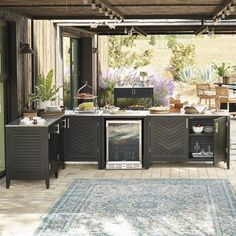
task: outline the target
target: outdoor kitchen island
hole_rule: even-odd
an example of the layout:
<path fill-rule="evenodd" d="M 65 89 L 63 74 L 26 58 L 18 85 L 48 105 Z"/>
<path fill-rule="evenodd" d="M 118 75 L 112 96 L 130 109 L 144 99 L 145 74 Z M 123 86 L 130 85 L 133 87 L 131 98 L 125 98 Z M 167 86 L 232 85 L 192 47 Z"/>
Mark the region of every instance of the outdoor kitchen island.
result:
<path fill-rule="evenodd" d="M 228 113 L 202 114 L 186 114 L 182 113 L 156 114 L 150 114 L 149 111 L 120 111 L 114 114 L 104 114 L 101 110 L 94 114 L 76 113 L 72 111 L 66 111 L 64 115 L 58 118 L 47 120 L 44 125 L 22 125 L 19 120 L 6 125 L 6 178 L 7 187 L 10 187 L 10 181 L 16 179 L 41 179 L 46 181 L 46 186 L 49 187 L 49 176 L 51 171 L 57 176 L 60 165 L 64 168 L 64 162 L 97 162 L 99 169 L 138 169 L 142 168 L 147 169 L 154 163 L 161 162 L 186 162 L 209 161 L 216 165 L 223 160 L 226 164 L 227 168 L 229 168 L 230 157 L 229 153 L 230 139 L 230 118 Z M 202 132 L 198 133 L 193 132 L 193 126 L 199 126 L 203 127 Z M 113 140 L 109 143 L 109 137 Z"/>

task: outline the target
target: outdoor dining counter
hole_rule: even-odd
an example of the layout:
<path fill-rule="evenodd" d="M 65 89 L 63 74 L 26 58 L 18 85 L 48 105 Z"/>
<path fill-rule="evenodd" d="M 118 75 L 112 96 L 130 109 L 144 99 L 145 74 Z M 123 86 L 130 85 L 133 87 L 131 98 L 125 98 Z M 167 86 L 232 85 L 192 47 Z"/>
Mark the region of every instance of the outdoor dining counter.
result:
<path fill-rule="evenodd" d="M 65 111 L 65 113 L 59 117 L 55 118 L 46 118 L 44 123 L 30 124 L 22 124 L 22 119 L 14 121 L 6 125 L 6 186 L 9 188 L 11 180 L 24 179 L 41 179 L 46 181 L 47 188 L 49 188 L 49 179 L 52 172 L 57 178 L 59 167 L 65 168 L 65 162 L 93 162 L 97 163 L 99 169 L 106 169 L 106 122 L 113 120 L 119 121 L 132 120 L 140 120 L 142 125 L 142 167 L 147 170 L 152 164 L 160 162 L 186 162 L 209 161 L 216 165 L 223 160 L 227 165 L 228 169 L 230 165 L 230 155 L 229 151 L 230 143 L 230 120 L 229 113 L 223 112 L 216 113 L 198 114 L 171 113 L 165 114 L 150 114 L 149 111 L 121 111 L 114 114 L 107 114 L 100 111 L 96 113 L 77 113 L 73 111 Z M 208 132 L 194 133 L 192 126 L 201 125 L 205 127 L 211 127 L 212 132 Z"/>

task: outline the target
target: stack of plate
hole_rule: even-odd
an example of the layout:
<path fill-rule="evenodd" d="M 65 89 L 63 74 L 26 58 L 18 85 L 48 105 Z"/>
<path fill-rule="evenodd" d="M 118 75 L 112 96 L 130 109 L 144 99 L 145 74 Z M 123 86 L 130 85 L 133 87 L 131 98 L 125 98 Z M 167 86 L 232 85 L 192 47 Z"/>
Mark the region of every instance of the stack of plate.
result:
<path fill-rule="evenodd" d="M 204 132 L 207 133 L 212 133 L 213 131 L 213 126 L 205 126 L 204 128 Z"/>

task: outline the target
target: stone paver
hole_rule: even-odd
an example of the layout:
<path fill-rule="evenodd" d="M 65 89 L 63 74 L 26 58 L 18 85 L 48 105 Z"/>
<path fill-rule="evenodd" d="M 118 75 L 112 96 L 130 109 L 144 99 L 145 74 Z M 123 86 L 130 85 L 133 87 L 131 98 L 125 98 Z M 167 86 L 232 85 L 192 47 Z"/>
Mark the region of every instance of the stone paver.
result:
<path fill-rule="evenodd" d="M 150 170 L 98 170 L 97 165 L 89 164 L 67 164 L 65 169 L 60 171 L 58 179 L 52 177 L 50 180 L 50 189 L 45 189 L 45 181 L 12 181 L 11 184 L 10 189 L 5 189 L 5 178 L 0 179 L 0 236 L 24 236 L 31 235 L 40 223 L 43 216 L 47 211 L 68 187 L 74 179 L 80 178 L 93 179 L 103 179 L 148 178 L 198 178 L 205 179 L 212 178 L 227 179 L 230 181 L 234 191 L 236 194 L 236 159 L 232 155 L 231 167 L 228 171 L 223 163 L 217 167 L 213 167 L 212 163 L 182 163 L 178 164 L 174 163 L 156 164 L 151 166 Z M 231 140 L 236 141 L 236 119 L 232 119 L 231 126 Z"/>

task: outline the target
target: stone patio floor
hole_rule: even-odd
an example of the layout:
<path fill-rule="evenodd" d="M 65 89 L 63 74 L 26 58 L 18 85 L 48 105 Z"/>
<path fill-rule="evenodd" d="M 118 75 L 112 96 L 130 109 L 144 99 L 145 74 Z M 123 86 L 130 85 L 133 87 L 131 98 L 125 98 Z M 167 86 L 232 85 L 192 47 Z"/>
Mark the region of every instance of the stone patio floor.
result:
<path fill-rule="evenodd" d="M 156 164 L 147 170 L 98 170 L 96 164 L 67 164 L 65 170 L 60 170 L 58 180 L 53 177 L 50 180 L 50 189 L 46 189 L 45 185 L 45 181 L 12 181 L 11 184 L 10 189 L 5 189 L 5 178 L 0 179 L 0 236 L 20 235 L 24 236 L 31 235 L 40 223 L 42 217 L 66 189 L 74 179 L 80 178 L 93 179 L 99 179 L 152 178 L 197 178 L 206 179 L 211 178 L 215 179 L 220 178 L 228 179 L 232 186 L 235 193 L 236 193 L 236 160 L 232 155 L 231 167 L 228 171 L 224 163 L 216 167 L 213 167 L 212 163 L 180 163 Z M 236 119 L 233 118 L 231 124 L 231 137 L 233 143 L 236 139 Z"/>

